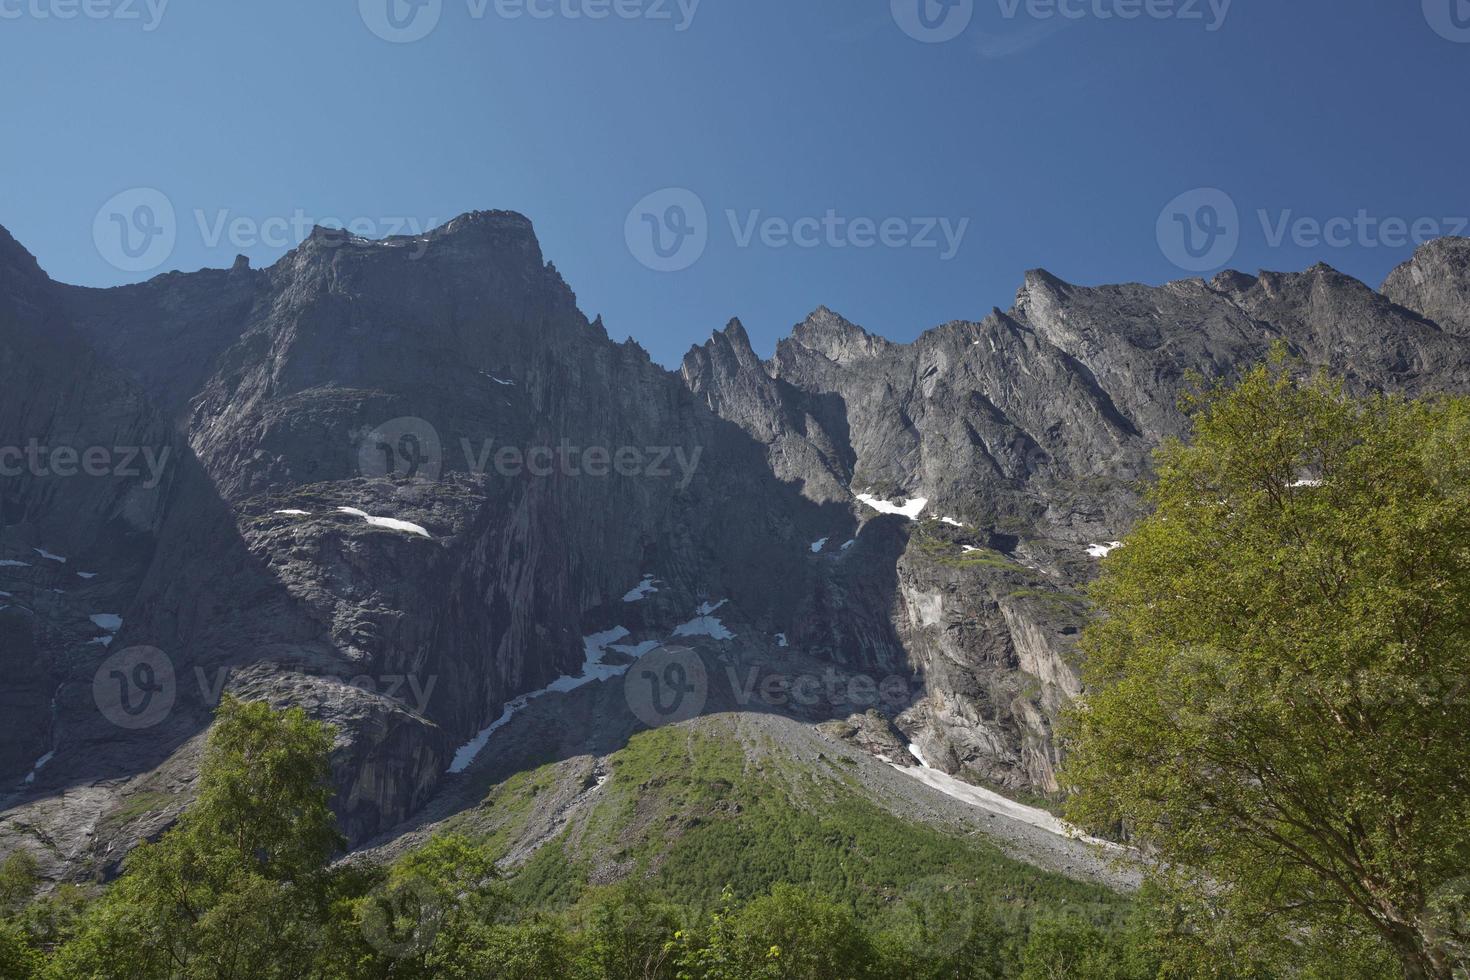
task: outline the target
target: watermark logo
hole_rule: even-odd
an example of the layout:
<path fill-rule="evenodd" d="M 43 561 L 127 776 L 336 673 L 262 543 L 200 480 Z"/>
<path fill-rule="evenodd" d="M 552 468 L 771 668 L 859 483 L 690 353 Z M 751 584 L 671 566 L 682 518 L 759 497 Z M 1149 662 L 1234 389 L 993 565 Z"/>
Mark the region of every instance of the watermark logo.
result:
<path fill-rule="evenodd" d="M 709 690 L 708 674 L 700 656 L 688 647 L 672 646 L 659 648 L 641 657 L 624 676 L 624 695 L 627 704 L 637 718 L 651 728 L 689 720 L 699 715 L 706 703 Z"/>
<path fill-rule="evenodd" d="M 144 32 L 154 32 L 160 25 L 170 0 L 0 0 L 0 20 L 17 20 L 25 18 L 42 21 L 51 20 L 69 21 L 80 17 L 89 20 L 139 21 Z"/>
<path fill-rule="evenodd" d="M 372 33 L 381 39 L 393 43 L 412 43 L 425 38 L 437 27 L 442 14 L 443 0 L 359 0 L 359 12 L 363 22 Z"/>
<path fill-rule="evenodd" d="M 370 896 L 360 911 L 360 928 L 365 941 L 380 953 L 395 960 L 424 952 L 430 948 L 442 925 L 446 911 L 443 897 L 425 878 L 415 876 L 389 883 L 383 890 Z"/>
<path fill-rule="evenodd" d="M 65 478 L 77 476 L 143 479 L 142 488 L 153 489 L 162 482 L 171 452 L 171 447 L 133 446 L 49 446 L 32 437 L 25 445 L 0 446 L 0 477 L 14 477 L 26 474 L 38 478 Z"/>
<path fill-rule="evenodd" d="M 1462 236 L 1470 229 L 1470 216 L 1416 217 L 1382 216 L 1360 207 L 1355 213 L 1323 217 L 1299 214 L 1292 209 L 1259 209 L 1254 212 L 1263 245 L 1274 250 L 1287 246 L 1307 250 L 1360 248 L 1364 249 L 1417 247 L 1437 238 Z M 1198 274 L 1222 267 L 1232 259 L 1241 244 L 1247 224 L 1231 196 L 1220 189 L 1204 188 L 1180 194 L 1161 211 L 1155 230 L 1161 252 L 1178 268 Z"/>
<path fill-rule="evenodd" d="M 113 195 L 96 213 L 93 226 L 93 239 L 99 255 L 118 270 L 129 272 L 144 272 L 158 267 L 172 254 L 177 240 L 177 223 L 173 204 L 165 194 L 155 188 L 132 188 Z"/>
<path fill-rule="evenodd" d="M 525 446 L 498 444 L 494 437 L 475 440 L 461 436 L 457 448 L 462 457 L 461 472 L 483 477 L 491 472 L 506 479 L 567 477 L 671 479 L 681 491 L 688 487 L 698 470 L 704 446 L 581 446 L 565 438 L 556 443 Z M 367 430 L 356 441 L 359 473 L 366 478 L 429 483 L 440 481 L 448 461 L 436 427 L 419 417 L 400 417 Z M 515 383 L 481 371 L 492 385 L 511 386 Z"/>
<path fill-rule="evenodd" d="M 895 22 L 904 33 L 915 40 L 925 43 L 942 43 L 956 38 L 967 29 L 974 15 L 974 0 L 890 0 L 891 13 Z"/>
<path fill-rule="evenodd" d="M 684 188 L 666 188 L 643 197 L 628 213 L 625 223 L 625 240 L 632 255 L 647 268 L 661 272 L 677 272 L 688 268 L 700 259 L 707 247 L 709 236 L 709 220 L 703 201 L 694 192 Z"/>
<path fill-rule="evenodd" d="M 1043 21 L 1058 19 L 1073 21 L 1091 19 L 1100 21 L 1149 19 L 1202 23 L 1208 33 L 1220 30 L 1226 22 L 1233 0 L 997 0 L 1003 18 L 1013 20 L 1023 15 L 1029 19 Z"/>
<path fill-rule="evenodd" d="M 177 694 L 177 685 L 173 662 L 164 652 L 154 647 L 136 646 L 122 650 L 106 658 L 95 673 L 92 686 L 94 701 L 104 718 L 121 729 L 135 730 L 152 727 L 165 719 L 173 707 Z"/>
<path fill-rule="evenodd" d="M 975 886 L 943 874 L 925 877 L 909 886 L 890 907 L 885 916 L 886 931 L 920 963 L 930 959 L 943 960 L 961 951 L 974 935 L 977 918 L 985 911 L 975 898 Z"/>
<path fill-rule="evenodd" d="M 359 470 L 363 476 L 372 479 L 387 478 L 423 482 L 433 482 L 439 479 L 442 471 L 443 457 L 439 436 L 435 427 L 424 419 L 415 417 L 399 417 L 376 427 L 364 436 L 359 445 Z"/>
<path fill-rule="evenodd" d="M 1183 193 L 1172 200 L 1160 213 L 1156 225 L 1156 238 L 1161 251 L 1173 264 L 1186 271 L 1203 272 L 1219 268 L 1229 262 L 1240 245 L 1241 229 L 1238 209 L 1230 195 L 1216 188 L 1202 188 Z"/>
<path fill-rule="evenodd" d="M 970 218 L 886 216 L 882 218 L 844 215 L 832 207 L 823 213 L 793 217 L 767 214 L 760 209 L 725 209 L 723 214 L 733 245 L 741 250 L 759 246 L 770 249 L 867 249 L 871 248 L 935 250 L 941 262 L 956 258 L 970 225 Z M 661 272 L 676 272 L 689 268 L 705 253 L 712 231 L 704 201 L 695 193 L 683 188 L 667 188 L 646 196 L 630 211 L 625 222 L 625 238 L 631 255 L 647 268 Z"/>
<path fill-rule="evenodd" d="M 1470 43 L 1470 0 L 1423 0 L 1423 9 L 1424 15 L 1431 28 L 1442 37 L 1455 43 Z"/>

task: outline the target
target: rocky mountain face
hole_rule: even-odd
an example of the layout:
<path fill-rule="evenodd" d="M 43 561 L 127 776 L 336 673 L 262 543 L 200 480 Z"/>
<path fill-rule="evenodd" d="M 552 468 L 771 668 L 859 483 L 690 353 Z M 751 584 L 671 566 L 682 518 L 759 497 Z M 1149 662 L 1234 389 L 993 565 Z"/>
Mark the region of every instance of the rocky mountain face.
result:
<path fill-rule="evenodd" d="M 0 458 L 0 654 L 9 682 L 0 694 L 0 850 L 29 848 L 55 876 L 108 873 L 133 842 L 158 832 L 188 800 L 202 734 L 221 691 L 303 706 L 337 726 L 336 809 L 354 842 L 385 834 L 451 793 L 474 749 L 461 749 L 526 695 L 628 661 L 670 638 L 787 675 L 829 666 L 901 688 L 881 701 L 856 684 L 786 711 L 817 724 L 877 710 L 932 766 L 1002 791 L 1056 793 L 1055 713 L 1081 690 L 1074 642 L 1088 611 L 1080 593 L 1102 548 L 1128 531 L 1152 448 L 1186 426 L 1176 402 L 1190 372 L 1221 379 L 1260 359 L 1275 341 L 1364 388 L 1410 392 L 1470 389 L 1470 243 L 1444 240 L 1425 247 L 1377 292 L 1332 270 L 1084 289 L 1034 271 L 1010 311 L 936 327 L 909 345 L 890 343 L 820 307 L 763 361 L 737 320 L 689 353 L 676 374 L 585 318 L 522 215 L 477 211 L 423 236 L 367 241 L 320 229 L 269 269 L 206 270 L 103 291 L 56 284 L 0 230 L 0 446 L 22 450 Z M 566 720 L 624 731 L 633 718 Z"/>

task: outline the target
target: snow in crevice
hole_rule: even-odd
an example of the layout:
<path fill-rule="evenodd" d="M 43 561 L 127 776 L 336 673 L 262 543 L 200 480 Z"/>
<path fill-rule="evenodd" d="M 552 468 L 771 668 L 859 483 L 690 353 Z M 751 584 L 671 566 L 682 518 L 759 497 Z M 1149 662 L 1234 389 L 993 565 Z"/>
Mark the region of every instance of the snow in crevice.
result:
<path fill-rule="evenodd" d="M 810 547 L 812 553 L 820 553 L 830 538 L 824 537 L 812 543 Z"/>
<path fill-rule="evenodd" d="M 1114 550 L 1123 547 L 1123 542 L 1119 541 L 1114 541 L 1106 544 L 1092 544 L 1087 547 L 1087 554 L 1092 557 L 1100 559 L 1104 558 Z"/>
<path fill-rule="evenodd" d="M 929 499 L 920 497 L 907 500 L 900 504 L 880 499 L 868 493 L 856 494 L 856 499 L 879 513 L 900 515 L 912 520 L 916 520 L 927 505 Z"/>
<path fill-rule="evenodd" d="M 468 742 L 457 750 L 448 769 L 449 773 L 463 773 L 486 746 L 495 732 L 506 724 L 533 700 L 552 693 L 565 693 L 591 683 L 610 679 L 626 673 L 631 664 L 603 664 L 602 658 L 605 651 L 610 649 L 640 657 L 658 646 L 658 642 L 644 642 L 633 646 L 613 645 L 630 635 L 629 629 L 620 626 L 604 631 L 584 636 L 584 662 L 581 674 L 577 676 L 563 675 L 542 688 L 519 696 L 506 703 L 500 716 Z"/>
<path fill-rule="evenodd" d="M 646 640 L 633 645 L 621 644 L 610 645 L 608 649 L 629 655 L 635 658 L 640 658 L 660 646 L 660 641 L 654 640 Z"/>
<path fill-rule="evenodd" d="M 1114 850 L 1124 850 L 1119 844 L 1084 835 L 1080 830 L 1045 810 L 1024 805 L 1001 795 L 966 782 L 932 767 L 916 745 L 909 745 L 909 751 L 920 763 L 918 767 L 893 764 L 894 768 L 946 795 L 973 806 L 1043 830 L 1061 837 L 1075 839 Z"/>
<path fill-rule="evenodd" d="M 952 517 L 945 516 L 938 519 L 942 522 L 957 527 L 963 528 L 967 526 L 962 522 Z"/>
<path fill-rule="evenodd" d="M 676 627 L 673 632 L 673 636 L 705 636 L 719 640 L 735 639 L 735 634 L 726 628 L 719 618 L 711 615 L 727 603 L 728 599 L 716 603 L 703 602 L 696 610 L 696 618 Z"/>
<path fill-rule="evenodd" d="M 427 538 L 431 537 L 428 531 L 421 526 L 407 521 L 391 518 L 370 515 L 359 509 L 347 507 L 338 507 L 338 511 L 345 514 L 361 518 L 373 526 L 415 534 Z"/>
<path fill-rule="evenodd" d="M 292 516 L 310 516 L 310 512 L 298 509 L 283 509 L 274 511 L 275 515 Z"/>
<path fill-rule="evenodd" d="M 29 563 L 11 559 L 7 559 L 3 560 L 0 560 L 0 567 L 32 567 Z"/>
<path fill-rule="evenodd" d="M 641 581 L 623 596 L 623 602 L 628 603 L 640 601 L 649 595 L 658 592 L 653 574 L 643 576 Z"/>
<path fill-rule="evenodd" d="M 31 549 L 44 559 L 64 564 L 68 561 L 65 557 L 52 553 L 43 548 L 38 547 Z"/>
<path fill-rule="evenodd" d="M 969 545 L 961 545 L 962 553 L 967 554 L 977 552 L 983 550 L 975 546 Z"/>
<path fill-rule="evenodd" d="M 41 756 L 33 765 L 32 769 L 24 779 L 24 784 L 30 784 L 34 783 L 36 776 L 54 757 L 56 751 L 52 750 Z"/>
<path fill-rule="evenodd" d="M 95 625 L 104 630 L 115 632 L 121 629 L 123 622 L 122 618 L 118 614 L 104 613 L 92 614 L 89 618 Z"/>
<path fill-rule="evenodd" d="M 98 577 L 98 573 L 92 572 L 77 572 L 76 575 L 85 580 L 90 580 Z"/>
<path fill-rule="evenodd" d="M 481 371 L 480 374 L 485 377 L 498 384 L 505 386 L 514 386 L 516 382 L 512 380 L 501 379 L 487 372 Z"/>
<path fill-rule="evenodd" d="M 840 550 L 845 552 L 851 548 L 855 543 L 857 539 L 850 539 L 841 546 Z"/>
<path fill-rule="evenodd" d="M 787 635 L 784 633 L 778 633 L 774 635 L 777 646 L 781 648 L 787 648 L 789 645 Z"/>

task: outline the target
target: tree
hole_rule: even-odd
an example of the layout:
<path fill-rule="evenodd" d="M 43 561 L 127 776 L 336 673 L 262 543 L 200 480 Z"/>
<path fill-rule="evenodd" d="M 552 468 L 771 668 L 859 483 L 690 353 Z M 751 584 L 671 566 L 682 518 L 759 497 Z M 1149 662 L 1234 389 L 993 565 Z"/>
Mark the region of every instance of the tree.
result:
<path fill-rule="evenodd" d="M 205 749 L 197 801 L 157 843 L 141 845 L 128 859 L 123 876 L 86 914 L 76 936 L 62 948 L 48 967 L 50 976 L 72 980 L 83 978 L 296 978 L 315 955 L 332 892 L 328 860 L 344 844 L 327 803 L 331 731 L 296 709 L 275 713 L 266 705 L 227 698 L 221 703 Z"/>
<path fill-rule="evenodd" d="M 1407 976 L 1447 978 L 1464 959 L 1470 862 L 1470 479 L 1470 399 L 1350 398 L 1338 382 L 1299 375 L 1279 351 L 1231 390 L 1216 389 L 1189 402 L 1195 425 L 1191 444 L 1173 442 L 1159 451 L 1150 514 L 1106 561 L 1091 595 L 1105 616 L 1084 633 L 1086 696 L 1069 717 L 1067 777 L 1076 791 L 1069 816 L 1093 829 L 1120 825 L 1160 859 L 1160 879 L 1202 913 L 1194 924 L 1203 937 L 1269 937 L 1272 955 L 1288 959 L 1320 950 L 1390 949 Z"/>

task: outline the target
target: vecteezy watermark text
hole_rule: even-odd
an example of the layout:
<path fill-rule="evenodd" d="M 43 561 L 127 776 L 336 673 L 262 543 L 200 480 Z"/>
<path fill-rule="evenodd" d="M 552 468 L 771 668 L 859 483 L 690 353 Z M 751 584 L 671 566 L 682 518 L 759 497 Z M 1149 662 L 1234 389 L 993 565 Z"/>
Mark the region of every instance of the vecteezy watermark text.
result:
<path fill-rule="evenodd" d="M 18 20 L 22 19 L 68 21 L 80 18 L 93 21 L 108 20 L 140 23 L 143 31 L 154 32 L 161 23 L 170 0 L 0 0 L 0 20 Z"/>
<path fill-rule="evenodd" d="M 457 441 L 464 471 L 480 477 L 492 472 L 507 479 L 528 476 L 535 478 L 564 477 L 675 479 L 681 491 L 692 481 L 703 454 L 703 446 L 608 446 L 575 444 L 570 440 L 526 446 L 498 443 L 494 437 L 478 439 L 462 437 Z M 359 472 L 365 477 L 437 482 L 445 468 L 445 452 L 437 428 L 423 418 L 402 416 L 374 427 L 358 436 Z M 509 385 L 513 383 L 491 377 L 491 383 Z"/>
<path fill-rule="evenodd" d="M 161 483 L 171 452 L 171 447 L 133 446 L 91 446 L 79 449 L 73 446 L 49 446 L 32 437 L 24 446 L 0 446 L 0 477 L 14 477 L 26 474 L 39 478 L 66 478 L 78 476 L 132 478 L 147 477 L 141 486 L 152 490 Z"/>
<path fill-rule="evenodd" d="M 730 700 L 743 709 L 756 705 L 779 709 L 810 709 L 825 705 L 838 714 L 880 706 L 895 714 L 912 705 L 923 692 L 910 677 L 891 675 L 879 679 L 863 673 L 848 674 L 829 666 L 821 674 L 774 671 L 760 665 L 741 668 L 727 664 L 716 677 L 728 687 Z M 698 715 L 708 701 L 714 681 L 699 654 L 686 646 L 667 646 L 650 652 L 638 660 L 624 676 L 624 696 L 629 707 L 640 720 L 651 727 L 680 722 Z"/>
<path fill-rule="evenodd" d="M 1201 24 L 1209 33 L 1221 30 L 1234 0 L 995 0 L 999 15 L 1005 20 L 1064 21 L 1096 20 L 1101 21 L 1168 20 Z M 943 43 L 957 38 L 968 29 L 974 17 L 977 0 L 890 0 L 891 15 L 898 27 L 911 38 L 926 43 Z"/>
<path fill-rule="evenodd" d="M 610 19 L 670 24 L 674 31 L 682 33 L 691 27 L 702 0 L 464 0 L 465 12 L 471 21 L 481 21 L 492 15 L 505 21 L 553 19 L 599 21 Z M 365 26 L 380 39 L 394 43 L 412 43 L 426 38 L 436 29 L 444 14 L 445 0 L 358 0 L 359 14 Z"/>
<path fill-rule="evenodd" d="M 1470 216 L 1428 216 L 1408 217 L 1376 214 L 1363 207 L 1350 214 L 1320 216 L 1300 214 L 1292 208 L 1273 209 L 1259 208 L 1253 213 L 1265 246 L 1273 249 L 1289 245 L 1302 249 L 1393 248 L 1417 247 L 1436 238 L 1463 235 L 1470 229 Z M 1156 238 L 1161 251 L 1176 267 L 1198 273 L 1221 268 L 1232 260 L 1250 227 L 1232 196 L 1219 188 L 1200 188 L 1178 195 L 1163 208 L 1156 222 Z"/>
<path fill-rule="evenodd" d="M 1202 23 L 1206 31 L 1213 32 L 1223 27 L 1234 0 L 996 0 L 1002 16 L 1007 19 L 1022 17 L 1037 20 L 1061 19 L 1070 20 L 1173 20 Z"/>
<path fill-rule="evenodd" d="M 115 268 L 127 272 L 149 272 L 162 266 L 173 254 L 182 234 L 192 229 L 201 245 L 210 250 L 226 247 L 235 252 L 258 248 L 287 249 L 303 241 L 318 227 L 332 232 L 322 239 L 329 246 L 383 244 L 402 248 L 410 259 L 420 258 L 428 248 L 427 232 L 440 224 L 439 219 L 392 215 L 356 216 L 344 219 L 333 216 L 312 216 L 299 207 L 281 215 L 246 215 L 227 208 L 192 208 L 192 222 L 181 224 L 172 199 L 157 188 L 137 187 L 119 192 L 98 208 L 93 220 L 93 241 L 99 255 Z"/>
<path fill-rule="evenodd" d="M 906 249 L 935 250 L 940 261 L 951 261 L 960 252 L 971 219 L 936 216 L 878 216 L 848 215 L 830 207 L 820 215 L 771 215 L 760 209 L 725 209 L 723 214 L 732 242 L 737 248 L 800 249 Z M 703 200 L 688 188 L 665 188 L 645 196 L 628 212 L 624 228 L 626 245 L 639 263 L 654 271 L 673 272 L 689 268 L 703 256 L 711 236 L 711 223 Z"/>

